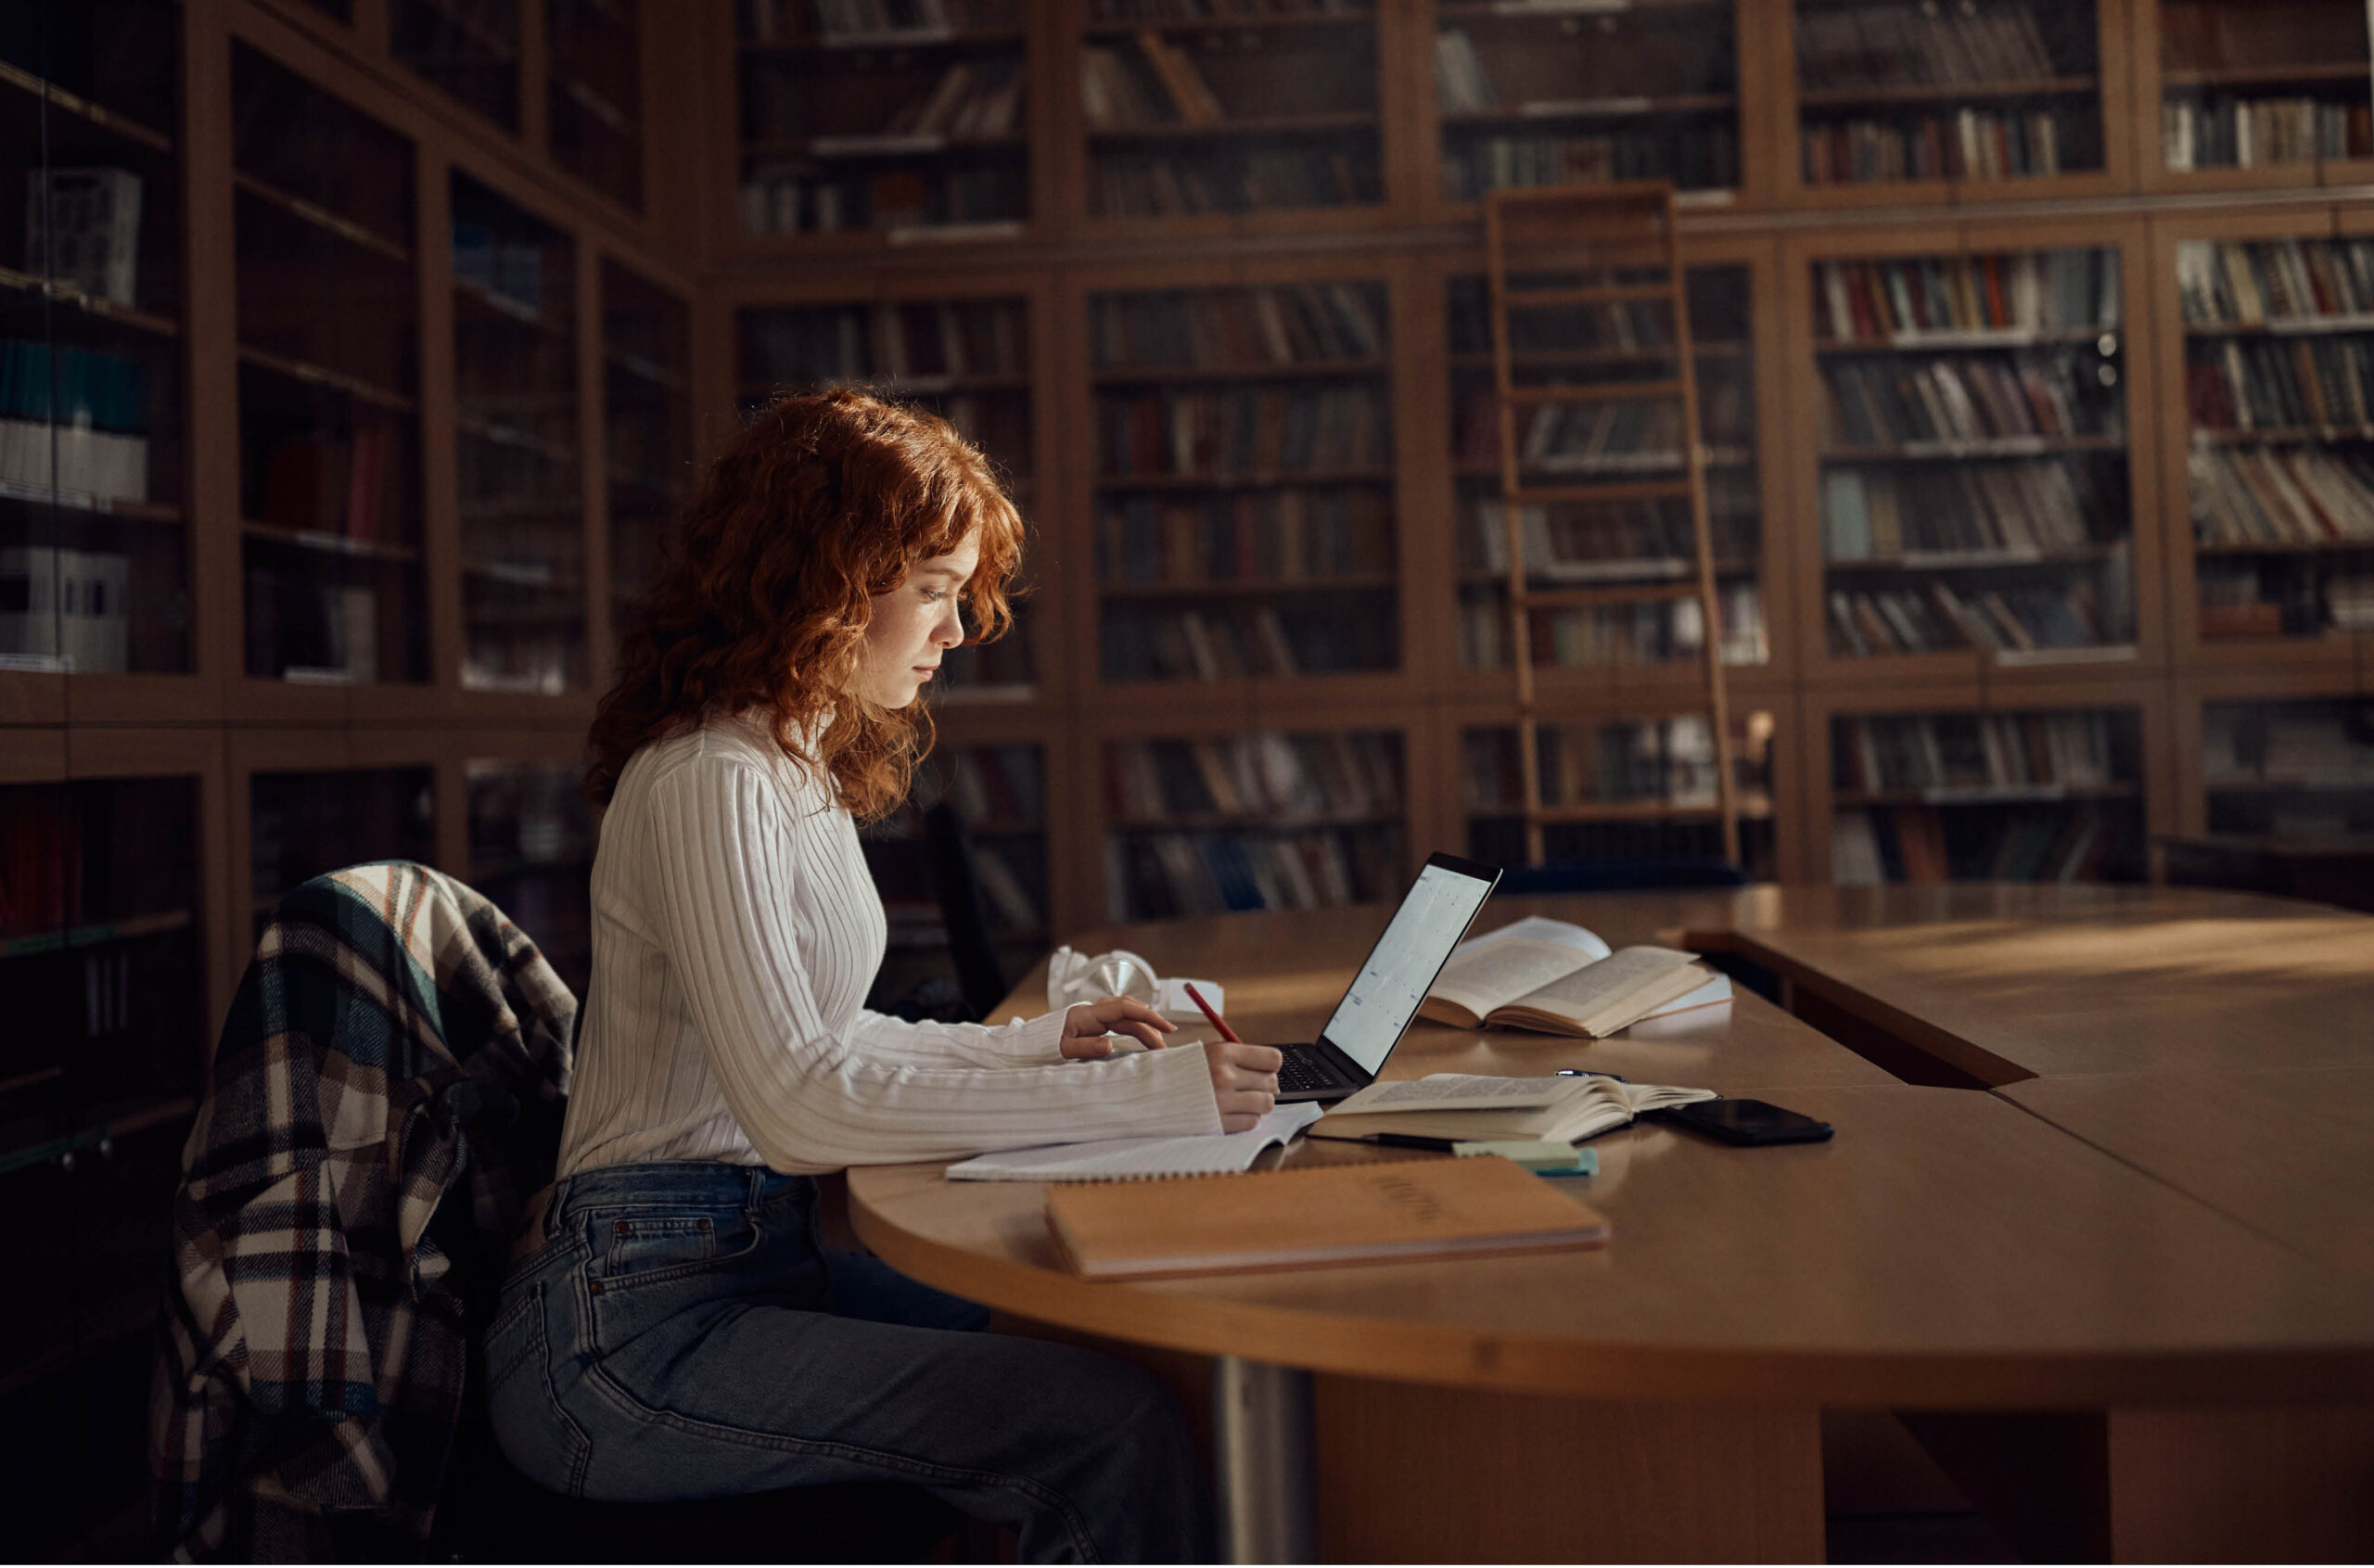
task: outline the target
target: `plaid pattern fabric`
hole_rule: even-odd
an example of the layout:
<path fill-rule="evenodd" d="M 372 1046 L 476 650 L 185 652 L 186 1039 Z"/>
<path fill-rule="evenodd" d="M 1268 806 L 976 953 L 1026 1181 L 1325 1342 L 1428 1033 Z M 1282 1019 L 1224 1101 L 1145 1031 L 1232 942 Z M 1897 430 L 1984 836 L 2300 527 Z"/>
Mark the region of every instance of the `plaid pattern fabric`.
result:
<path fill-rule="evenodd" d="M 451 877 L 406 861 L 354 867 L 305 883 L 280 902 L 236 995 L 185 1154 L 173 1221 L 175 1255 L 160 1335 L 148 1434 L 156 1522 L 180 1559 L 318 1560 L 333 1555 L 335 1524 L 365 1519 L 386 1538 L 426 1542 L 461 1405 L 466 1355 L 464 1281 L 452 1277 L 454 1237 L 487 1243 L 498 1261 L 525 1200 L 552 1179 L 577 1003 L 531 941 L 486 899 Z"/>

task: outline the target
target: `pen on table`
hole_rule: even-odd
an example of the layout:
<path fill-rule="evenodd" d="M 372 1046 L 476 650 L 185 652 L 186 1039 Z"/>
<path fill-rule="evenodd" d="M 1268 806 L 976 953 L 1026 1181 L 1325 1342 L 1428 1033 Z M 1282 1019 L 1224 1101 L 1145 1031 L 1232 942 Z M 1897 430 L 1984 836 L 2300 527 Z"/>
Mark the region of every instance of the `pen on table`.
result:
<path fill-rule="evenodd" d="M 1564 1077 L 1603 1077 L 1621 1083 L 1628 1084 L 1630 1080 L 1623 1075 L 1585 1069 L 1558 1069 L 1555 1076 Z"/>
<path fill-rule="evenodd" d="M 1191 982 L 1183 986 L 1186 994 L 1219 1032 L 1224 1040 L 1233 1043 L 1243 1043 L 1241 1039 L 1200 993 Z"/>
<path fill-rule="evenodd" d="M 1382 1146 L 1424 1150 L 1442 1153 L 1454 1153 L 1457 1141 L 1445 1138 L 1387 1132 L 1377 1132 L 1366 1135 L 1366 1141 Z"/>

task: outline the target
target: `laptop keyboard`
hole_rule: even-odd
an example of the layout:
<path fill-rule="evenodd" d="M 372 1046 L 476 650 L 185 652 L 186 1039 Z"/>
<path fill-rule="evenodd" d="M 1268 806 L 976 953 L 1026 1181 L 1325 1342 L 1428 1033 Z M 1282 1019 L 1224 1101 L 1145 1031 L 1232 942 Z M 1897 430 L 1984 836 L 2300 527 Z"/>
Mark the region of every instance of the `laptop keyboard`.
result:
<path fill-rule="evenodd" d="M 1281 1090 L 1298 1091 L 1341 1087 L 1341 1079 L 1323 1062 L 1312 1060 L 1303 1053 L 1290 1051 L 1283 1053 L 1284 1060 L 1277 1075 Z"/>

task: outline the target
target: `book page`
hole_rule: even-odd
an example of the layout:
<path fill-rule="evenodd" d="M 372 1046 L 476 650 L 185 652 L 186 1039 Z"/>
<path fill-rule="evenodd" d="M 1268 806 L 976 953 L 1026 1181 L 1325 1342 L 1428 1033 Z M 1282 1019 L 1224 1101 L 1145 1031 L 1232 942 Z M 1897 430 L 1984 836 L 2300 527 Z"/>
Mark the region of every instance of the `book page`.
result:
<path fill-rule="evenodd" d="M 1495 1008 L 1522 998 L 1591 962 L 1574 946 L 1519 938 L 1458 952 L 1446 963 L 1421 1009 L 1422 1015 L 1472 1028 Z"/>
<path fill-rule="evenodd" d="M 1566 946 L 1594 961 L 1609 956 L 1612 950 L 1608 944 L 1593 932 L 1571 923 L 1538 915 L 1528 916 L 1462 942 L 1453 949 L 1454 957 L 1506 942 L 1525 940 Z"/>
<path fill-rule="evenodd" d="M 950 1180 L 1010 1180 L 1056 1182 L 1129 1180 L 1162 1177 L 1244 1173 L 1266 1148 L 1287 1142 L 1322 1114 L 1319 1103 L 1305 1102 L 1278 1107 L 1247 1132 L 1162 1138 L 1109 1139 L 1072 1144 L 1000 1151 L 948 1166 L 945 1175 Z"/>
<path fill-rule="evenodd" d="M 1577 1079 L 1559 1077 L 1506 1077 L 1484 1075 L 1437 1074 L 1412 1080 L 1377 1081 L 1336 1104 L 1332 1115 L 1427 1110 L 1493 1110 L 1544 1106 L 1559 1103 L 1577 1091 Z"/>
<path fill-rule="evenodd" d="M 1694 962 L 1694 954 L 1651 946 L 1622 949 L 1606 960 L 1550 981 L 1514 1000 L 1520 1008 L 1570 1023 L 1579 1028 L 1589 1020 L 1608 1012 L 1627 997 L 1668 977 L 1673 970 Z"/>

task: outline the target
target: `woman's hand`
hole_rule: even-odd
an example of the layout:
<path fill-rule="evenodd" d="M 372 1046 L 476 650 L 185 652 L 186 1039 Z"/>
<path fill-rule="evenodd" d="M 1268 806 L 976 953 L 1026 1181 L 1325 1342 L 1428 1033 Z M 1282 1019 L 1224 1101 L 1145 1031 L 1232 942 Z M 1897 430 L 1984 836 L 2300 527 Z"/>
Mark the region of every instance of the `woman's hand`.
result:
<path fill-rule="evenodd" d="M 1168 1042 L 1160 1037 L 1174 1031 L 1176 1026 L 1149 1006 L 1126 997 L 1108 996 L 1094 1003 L 1075 1004 L 1068 1009 L 1059 1045 L 1062 1056 L 1070 1059 L 1100 1059 L 1112 1055 L 1115 1047 L 1105 1035 L 1117 1031 L 1133 1037 L 1148 1049 L 1163 1049 Z"/>
<path fill-rule="evenodd" d="M 1224 1133 L 1249 1131 L 1274 1105 L 1278 1087 L 1276 1076 L 1283 1058 L 1276 1048 L 1226 1040 L 1211 1040 L 1204 1045 Z"/>

